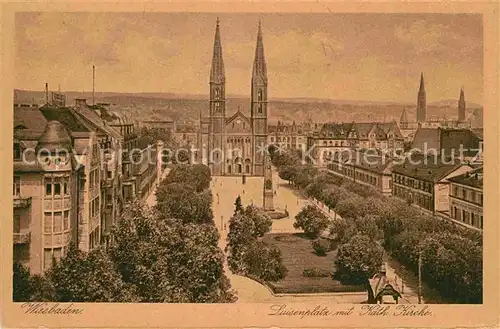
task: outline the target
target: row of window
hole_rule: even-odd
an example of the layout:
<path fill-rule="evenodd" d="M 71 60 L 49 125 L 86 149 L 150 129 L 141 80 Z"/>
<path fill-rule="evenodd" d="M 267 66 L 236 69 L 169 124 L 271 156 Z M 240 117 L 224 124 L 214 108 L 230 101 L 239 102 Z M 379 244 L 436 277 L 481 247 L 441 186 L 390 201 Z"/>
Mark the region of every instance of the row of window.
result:
<path fill-rule="evenodd" d="M 482 214 L 467 211 L 464 209 L 460 209 L 456 207 L 452 206 L 450 209 L 450 216 L 454 219 L 475 227 L 481 229 L 483 229 L 483 218 Z"/>
<path fill-rule="evenodd" d="M 369 174 L 358 171 L 356 173 L 356 178 L 362 181 L 370 184 L 376 186 L 378 181 L 377 177 L 374 176 Z"/>
<path fill-rule="evenodd" d="M 99 212 L 100 208 L 99 199 L 100 199 L 98 195 L 97 197 L 90 201 L 89 206 L 89 213 L 91 218 L 96 216 Z"/>
<path fill-rule="evenodd" d="M 100 226 L 97 226 L 89 235 L 89 246 L 90 250 L 91 250 L 97 247 L 100 243 Z"/>
<path fill-rule="evenodd" d="M 69 177 L 45 177 L 45 196 L 48 197 L 57 196 L 68 195 L 70 194 L 69 187 Z"/>
<path fill-rule="evenodd" d="M 46 270 L 50 268 L 51 268 L 54 259 L 56 263 L 60 261 L 64 256 L 66 252 L 66 247 L 60 247 L 58 248 L 44 248 L 44 269 Z"/>
<path fill-rule="evenodd" d="M 393 189 L 393 195 L 399 198 L 409 201 L 410 203 L 414 203 L 420 207 L 431 211 L 433 210 L 433 201 L 431 196 L 421 194 L 417 193 L 413 193 L 410 191 L 404 188 L 402 188 L 398 186 L 394 186 Z"/>
<path fill-rule="evenodd" d="M 247 137 L 246 138 L 240 137 L 230 137 L 228 138 L 227 139 L 227 143 L 231 143 L 230 144 L 234 143 L 236 144 L 249 143 L 251 142 L 251 138 Z"/>
<path fill-rule="evenodd" d="M 483 204 L 483 194 L 470 189 L 468 189 L 454 185 L 452 185 L 451 191 L 451 195 L 462 199 L 482 206 Z"/>
<path fill-rule="evenodd" d="M 44 234 L 61 233 L 64 231 L 68 231 L 70 228 L 69 215 L 69 211 L 65 211 L 63 212 L 60 211 L 56 212 L 44 212 Z"/>
<path fill-rule="evenodd" d="M 394 174 L 394 180 L 396 183 L 411 187 L 415 189 L 419 189 L 426 192 L 431 193 L 432 189 L 432 184 L 429 182 L 424 181 L 415 179 L 405 176 L 397 174 Z"/>
<path fill-rule="evenodd" d="M 323 143 L 324 146 L 330 145 L 331 146 L 339 146 L 343 147 L 344 146 L 348 146 L 349 144 L 348 142 L 340 141 L 341 142 L 337 141 L 334 142 L 334 144 L 332 140 L 328 141 L 324 140 Z"/>
<path fill-rule="evenodd" d="M 89 189 L 91 189 L 99 187 L 99 180 L 100 172 L 99 168 L 96 168 L 90 171 L 89 180 Z"/>

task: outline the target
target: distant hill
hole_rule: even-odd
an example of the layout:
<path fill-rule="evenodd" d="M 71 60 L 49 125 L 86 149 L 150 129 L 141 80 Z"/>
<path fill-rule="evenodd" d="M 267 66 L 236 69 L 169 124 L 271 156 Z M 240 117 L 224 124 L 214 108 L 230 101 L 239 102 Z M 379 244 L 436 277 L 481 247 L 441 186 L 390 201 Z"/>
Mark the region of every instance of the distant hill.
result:
<path fill-rule="evenodd" d="M 395 102 L 373 102 L 349 100 L 327 100 L 310 98 L 279 98 L 268 101 L 269 123 L 275 123 L 279 120 L 290 123 L 294 120 L 298 123 L 310 120 L 315 122 L 388 121 L 394 120 L 399 121 L 402 110 L 406 108 L 409 119 L 415 118 L 415 105 Z M 208 95 L 184 95 L 168 93 L 107 93 L 95 92 L 95 102 L 104 102 L 112 104 L 112 109 L 122 112 L 138 121 L 147 120 L 158 120 L 169 118 L 179 121 L 185 121 L 196 122 L 201 111 L 203 116 L 208 116 Z M 429 117 L 441 118 L 445 115 L 449 120 L 457 116 L 457 101 L 444 101 L 430 103 L 427 110 Z M 239 109 L 248 115 L 250 111 L 250 101 L 248 96 L 236 95 L 228 95 L 226 103 L 226 117 L 230 116 Z M 44 91 L 15 90 L 15 98 L 17 103 L 33 103 L 42 104 L 46 101 Z M 68 105 L 74 104 L 74 99 L 82 96 L 82 92 L 71 91 L 65 93 Z M 471 114 L 476 107 L 481 108 L 478 104 L 467 103 L 468 113 Z M 88 103 L 92 102 L 92 93 L 85 93 Z"/>
<path fill-rule="evenodd" d="M 429 103 L 428 105 L 430 106 L 443 107 L 457 107 L 458 105 L 458 100 L 448 99 L 450 100 L 443 100 Z M 482 108 L 482 105 L 476 103 L 468 102 L 466 100 L 466 107 L 472 109 Z"/>

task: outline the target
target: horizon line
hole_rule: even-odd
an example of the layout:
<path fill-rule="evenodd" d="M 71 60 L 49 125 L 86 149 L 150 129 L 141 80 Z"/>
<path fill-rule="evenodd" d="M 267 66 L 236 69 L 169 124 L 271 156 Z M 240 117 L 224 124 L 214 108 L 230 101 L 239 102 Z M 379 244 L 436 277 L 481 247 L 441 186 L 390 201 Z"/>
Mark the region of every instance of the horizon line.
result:
<path fill-rule="evenodd" d="M 373 100 L 330 98 L 325 98 L 310 96 L 298 96 L 294 97 L 286 96 L 277 96 L 275 97 L 271 97 L 270 100 L 278 100 L 282 99 L 297 100 L 304 99 L 326 101 L 358 102 L 371 103 L 389 103 L 411 105 L 415 103 L 416 105 L 416 101 L 402 100 Z M 159 94 L 169 94 L 181 96 L 209 97 L 209 94 L 186 93 L 180 92 L 150 91 L 136 92 L 114 91 L 95 91 L 94 93 L 96 97 L 100 94 L 106 93 L 109 94 L 126 94 L 130 95 Z M 14 88 L 14 92 L 17 91 L 45 93 L 45 90 L 37 90 Z M 49 90 L 49 92 L 60 93 L 64 94 L 67 93 L 78 93 L 82 94 L 82 91 L 72 90 L 65 91 Z M 226 98 L 249 98 L 249 95 L 237 94 L 228 94 Z M 428 102 L 427 105 L 433 105 L 431 104 L 447 101 L 455 101 L 455 99 L 447 98 L 449 99 L 444 99 Z M 484 105 L 479 102 L 466 100 L 466 103 L 472 103 L 482 107 Z M 92 97 L 92 91 L 85 91 L 84 89 L 85 98 Z M 459 98 L 456 99 L 458 103 Z"/>

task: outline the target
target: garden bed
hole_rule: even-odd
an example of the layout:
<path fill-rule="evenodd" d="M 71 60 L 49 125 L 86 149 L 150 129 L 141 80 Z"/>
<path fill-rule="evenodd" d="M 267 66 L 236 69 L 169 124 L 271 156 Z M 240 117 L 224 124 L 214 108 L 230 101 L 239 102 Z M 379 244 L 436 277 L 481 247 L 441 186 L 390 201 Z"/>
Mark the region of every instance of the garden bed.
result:
<path fill-rule="evenodd" d="M 330 277 L 310 277 L 304 276 L 304 270 L 313 268 L 325 272 L 334 272 L 334 261 L 337 250 L 329 251 L 326 256 L 317 256 L 314 251 L 311 245 L 311 240 L 307 238 L 304 234 L 278 233 L 276 234 L 268 234 L 263 237 L 263 242 L 270 245 L 274 245 L 279 248 L 282 254 L 283 262 L 284 266 L 288 269 L 288 273 L 284 279 L 278 282 L 266 282 L 266 285 L 272 289 L 274 293 L 321 293 L 344 292 L 361 292 L 366 291 L 365 286 L 351 285 L 344 285 Z"/>

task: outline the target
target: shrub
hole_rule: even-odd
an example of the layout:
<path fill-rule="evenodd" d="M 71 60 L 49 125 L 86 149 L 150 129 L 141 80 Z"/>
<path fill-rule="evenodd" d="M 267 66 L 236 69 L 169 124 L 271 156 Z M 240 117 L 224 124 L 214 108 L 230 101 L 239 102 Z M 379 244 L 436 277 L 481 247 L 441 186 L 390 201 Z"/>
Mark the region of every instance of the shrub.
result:
<path fill-rule="evenodd" d="M 296 228 L 302 228 L 308 237 L 315 238 L 323 231 L 328 227 L 329 221 L 327 217 L 318 209 L 312 205 L 308 205 L 301 210 L 295 217 L 296 220 L 293 225 Z"/>
<path fill-rule="evenodd" d="M 315 252 L 318 256 L 326 256 L 326 253 L 330 251 L 330 243 L 329 241 L 325 239 L 320 238 L 311 242 L 313 248 Z"/>
<path fill-rule="evenodd" d="M 332 276 L 332 273 L 326 270 L 318 268 L 307 268 L 303 270 L 302 276 L 307 277 L 328 277 Z"/>

